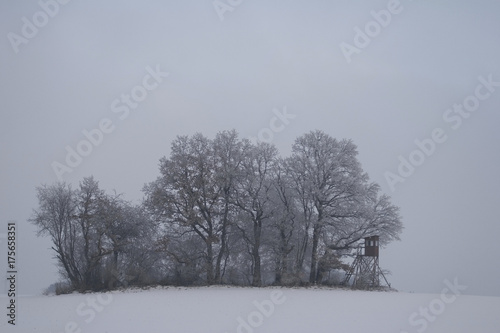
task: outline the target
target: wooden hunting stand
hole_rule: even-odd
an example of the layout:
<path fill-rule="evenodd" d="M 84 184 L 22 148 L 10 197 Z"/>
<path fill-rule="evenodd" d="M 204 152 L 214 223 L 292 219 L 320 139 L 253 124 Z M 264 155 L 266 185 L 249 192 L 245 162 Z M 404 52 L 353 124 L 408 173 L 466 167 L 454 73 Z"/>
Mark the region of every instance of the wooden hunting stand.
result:
<path fill-rule="evenodd" d="M 381 281 L 380 277 L 382 277 L 388 287 L 391 287 L 379 266 L 379 236 L 364 237 L 364 243 L 358 248 L 356 257 L 347 273 L 343 284 L 348 286 L 352 276 L 354 278 L 352 285 L 352 289 L 367 289 L 381 287 Z"/>

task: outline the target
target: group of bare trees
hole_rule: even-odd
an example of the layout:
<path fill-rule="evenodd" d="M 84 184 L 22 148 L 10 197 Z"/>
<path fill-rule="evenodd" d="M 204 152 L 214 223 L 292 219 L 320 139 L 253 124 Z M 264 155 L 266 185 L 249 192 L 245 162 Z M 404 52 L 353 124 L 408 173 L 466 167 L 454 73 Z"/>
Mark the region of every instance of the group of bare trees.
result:
<path fill-rule="evenodd" d="M 357 147 L 349 140 L 337 140 L 320 131 L 313 131 L 298 138 L 293 146 L 291 156 L 282 159 L 274 145 L 241 139 L 235 131 L 223 131 L 212 140 L 200 134 L 179 137 L 172 143 L 170 156 L 160 159 L 160 176 L 144 187 L 145 198 L 141 207 L 134 207 L 115 196 L 106 195 L 92 178 L 85 178 L 77 191 L 65 184 L 38 187 L 39 209 L 34 212 L 33 221 L 41 231 L 51 236 L 58 261 L 65 276 L 79 289 L 111 286 L 126 283 L 218 284 L 223 283 L 246 285 L 316 283 L 326 282 L 329 274 L 346 267 L 341 260 L 365 237 L 379 234 L 382 244 L 397 239 L 403 227 L 397 209 L 363 171 L 357 157 Z"/>
<path fill-rule="evenodd" d="M 144 213 L 142 208 L 133 206 L 122 200 L 116 195 L 106 195 L 92 176 L 81 181 L 78 190 L 65 183 L 60 183 L 50 186 L 37 187 L 39 206 L 34 212 L 31 222 L 38 226 L 39 234 L 50 236 L 61 274 L 75 290 L 91 290 L 111 289 L 124 284 L 150 281 L 154 271 L 150 268 L 154 266 L 157 257 L 149 246 L 155 235 L 155 223 Z"/>

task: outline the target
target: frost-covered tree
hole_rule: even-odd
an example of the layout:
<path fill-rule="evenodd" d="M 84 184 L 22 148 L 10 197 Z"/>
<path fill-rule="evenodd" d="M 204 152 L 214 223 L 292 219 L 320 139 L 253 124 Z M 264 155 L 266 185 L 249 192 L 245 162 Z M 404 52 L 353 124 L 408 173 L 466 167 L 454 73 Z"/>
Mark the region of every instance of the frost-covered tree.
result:
<path fill-rule="evenodd" d="M 166 227 L 167 233 L 171 229 L 181 233 L 194 233 L 205 246 L 203 256 L 206 274 L 206 280 L 207 284 L 220 283 L 222 279 L 224 265 L 229 254 L 227 239 L 227 233 L 233 212 L 230 202 L 230 197 L 240 162 L 241 143 L 237 137 L 236 131 L 219 133 L 215 140 L 210 140 L 199 133 L 191 137 L 185 136 L 179 137 L 173 142 L 170 157 L 160 159 L 160 177 L 155 181 L 145 186 L 144 191 L 146 195 L 145 205 L 157 220 L 173 227 Z"/>
<path fill-rule="evenodd" d="M 307 242 L 308 237 L 301 236 L 298 226 L 300 218 L 300 211 L 297 205 L 296 194 L 292 186 L 291 178 L 287 175 L 283 160 L 279 159 L 276 163 L 273 174 L 273 191 L 271 192 L 274 209 L 272 220 L 272 234 L 273 240 L 272 247 L 274 255 L 275 269 L 275 278 L 274 283 L 278 285 L 286 284 L 296 282 L 301 270 L 293 270 L 302 266 L 302 262 L 300 265 L 291 257 L 291 253 L 300 251 L 300 245 L 295 244 L 294 239 Z"/>
<path fill-rule="evenodd" d="M 32 218 L 30 220 L 38 229 L 38 235 L 49 235 L 53 245 L 52 248 L 63 276 L 67 278 L 73 286 L 78 287 L 82 278 L 77 265 L 76 251 L 77 243 L 79 236 L 76 223 L 74 223 L 74 216 L 77 210 L 76 203 L 76 193 L 69 184 L 63 183 L 57 183 L 51 186 L 45 185 L 36 188 L 39 205 L 38 209 L 34 210 Z"/>
<path fill-rule="evenodd" d="M 313 131 L 298 138 L 292 148 L 292 154 L 286 161 L 287 169 L 293 181 L 298 200 L 298 204 L 302 211 L 306 230 L 311 226 L 311 255 L 309 273 L 309 282 L 316 283 L 318 279 L 318 264 L 320 249 L 325 248 L 347 248 L 361 237 L 373 234 L 388 235 L 387 240 L 396 238 L 401 230 L 401 224 L 397 210 L 389 204 L 387 196 L 377 197 L 378 186 L 368 183 L 368 176 L 363 171 L 357 157 L 357 146 L 349 140 L 343 140 L 339 141 L 320 131 Z"/>
<path fill-rule="evenodd" d="M 100 189 L 97 181 L 92 177 L 87 177 L 81 181 L 78 190 L 73 190 L 70 185 L 63 183 L 57 183 L 50 186 L 44 185 L 36 188 L 39 206 L 34 212 L 30 221 L 38 227 L 39 235 L 49 235 L 63 276 L 69 280 L 73 288 L 79 290 L 96 290 L 112 288 L 118 282 L 124 283 L 122 278 L 132 265 L 147 264 L 144 256 L 153 256 L 151 248 L 146 245 L 153 239 L 154 225 L 151 219 L 141 212 L 141 208 L 133 206 L 119 199 L 119 196 L 108 195 Z M 149 270 L 145 269 L 141 275 L 149 274 Z"/>
<path fill-rule="evenodd" d="M 252 283 L 253 287 L 262 285 L 261 266 L 261 248 L 263 240 L 263 230 L 269 231 L 270 226 L 265 225 L 271 218 L 275 209 L 274 204 L 271 199 L 271 195 L 274 184 L 273 178 L 276 165 L 278 152 L 274 146 L 267 143 L 260 143 L 256 145 L 246 142 L 243 153 L 243 156 L 240 168 L 240 176 L 234 188 L 233 202 L 239 212 L 239 221 L 235 224 L 241 233 L 243 240 L 247 243 L 251 259 Z"/>
<path fill-rule="evenodd" d="M 156 245 L 158 241 L 157 233 L 158 229 L 156 224 L 144 210 L 141 206 L 133 205 L 121 199 L 121 196 L 114 195 L 104 197 L 101 204 L 105 213 L 101 219 L 105 229 L 105 246 L 111 251 L 103 263 L 106 269 L 103 273 L 105 285 L 110 289 L 120 286 L 126 286 L 136 284 L 142 285 L 159 281 L 162 277 L 157 265 L 160 261 Z"/>

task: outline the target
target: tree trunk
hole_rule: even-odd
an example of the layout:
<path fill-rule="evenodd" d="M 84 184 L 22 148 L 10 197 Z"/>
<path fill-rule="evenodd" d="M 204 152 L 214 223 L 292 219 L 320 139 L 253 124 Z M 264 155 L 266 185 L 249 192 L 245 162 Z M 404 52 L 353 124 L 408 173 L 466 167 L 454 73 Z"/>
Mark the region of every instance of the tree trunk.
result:
<path fill-rule="evenodd" d="M 261 273 L 261 264 L 260 249 L 261 241 L 262 221 L 258 221 L 254 222 L 254 242 L 252 252 L 253 259 L 254 263 L 252 285 L 255 286 L 262 286 Z"/>
<path fill-rule="evenodd" d="M 121 282 L 119 278 L 118 263 L 119 252 L 116 250 L 114 250 L 113 253 L 111 276 L 109 277 L 108 288 L 109 289 L 113 289 Z"/>
<path fill-rule="evenodd" d="M 279 285 L 283 285 L 283 277 L 287 274 L 288 270 L 288 257 L 289 253 L 293 250 L 293 245 L 290 249 L 288 245 L 289 237 L 287 237 L 285 228 L 283 224 L 281 224 L 279 230 L 279 244 L 276 262 L 275 275 L 275 284 Z M 289 236 L 292 234 L 290 232 Z"/>
<path fill-rule="evenodd" d="M 216 283 L 222 283 L 222 279 L 223 275 L 221 271 L 222 264 L 222 260 L 227 249 L 227 230 L 229 222 L 228 220 L 229 210 L 229 189 L 225 189 L 225 205 L 224 209 L 223 222 L 221 234 L 221 241 L 220 239 L 221 244 L 219 252 L 217 256 L 215 278 Z"/>
<path fill-rule="evenodd" d="M 295 266 L 296 275 L 302 272 L 306 253 L 306 252 L 309 245 L 309 234 L 308 236 L 309 229 L 306 229 L 305 235 L 301 241 L 299 245 L 300 245 L 299 249 L 297 251 Z"/>
<path fill-rule="evenodd" d="M 317 256 L 319 240 L 320 233 L 320 229 L 321 229 L 319 224 L 315 224 L 313 228 L 312 250 L 311 258 L 310 275 L 309 282 L 313 284 L 316 284 L 317 268 Z"/>
<path fill-rule="evenodd" d="M 206 241 L 207 245 L 207 253 L 206 264 L 207 280 L 207 284 L 210 285 L 214 284 L 214 279 L 213 258 L 213 251 L 212 238 L 213 236 L 209 237 L 208 237 Z"/>

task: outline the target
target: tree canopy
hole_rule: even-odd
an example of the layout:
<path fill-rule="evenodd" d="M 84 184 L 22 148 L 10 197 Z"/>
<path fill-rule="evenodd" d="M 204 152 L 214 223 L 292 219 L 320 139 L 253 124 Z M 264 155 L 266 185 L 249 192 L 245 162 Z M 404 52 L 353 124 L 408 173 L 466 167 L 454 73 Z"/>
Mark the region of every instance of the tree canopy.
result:
<path fill-rule="evenodd" d="M 170 155 L 160 159 L 158 178 L 143 187 L 144 199 L 142 206 L 132 206 L 119 196 L 106 194 L 92 177 L 83 179 L 77 191 L 64 182 L 37 188 L 39 204 L 31 220 L 39 229 L 40 233 L 50 235 L 62 274 L 78 289 L 113 287 L 130 283 L 205 284 L 229 283 L 246 285 L 320 283 L 330 282 L 327 273 L 340 271 L 347 266 L 342 261 L 343 256 L 350 254 L 364 237 L 378 235 L 383 245 L 399 238 L 402 228 L 399 208 L 390 203 L 390 198 L 380 192 L 380 186 L 370 181 L 357 158 L 357 146 L 350 140 L 338 140 L 321 131 L 312 131 L 297 138 L 288 157 L 281 157 L 276 147 L 268 143 L 256 143 L 242 139 L 235 130 L 219 132 L 212 140 L 199 133 L 191 136 L 179 136 L 172 142 Z"/>

